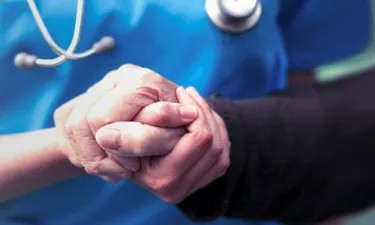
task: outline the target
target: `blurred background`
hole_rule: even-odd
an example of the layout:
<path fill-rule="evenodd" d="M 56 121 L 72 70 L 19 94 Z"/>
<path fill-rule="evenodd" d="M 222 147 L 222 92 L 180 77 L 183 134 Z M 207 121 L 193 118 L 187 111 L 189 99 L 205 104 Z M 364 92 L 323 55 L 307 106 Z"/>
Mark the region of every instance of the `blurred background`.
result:
<path fill-rule="evenodd" d="M 370 45 L 366 49 L 360 53 L 354 56 L 338 62 L 331 64 L 322 66 L 316 69 L 316 73 L 319 81 L 328 81 L 333 80 L 338 78 L 350 76 L 352 74 L 356 74 L 369 69 L 375 67 L 375 0 L 372 0 L 372 37 L 372 41 Z M 375 209 L 373 209 L 357 215 L 352 217 L 344 224 L 346 225 L 375 225 Z M 374 86 L 375 89 L 375 83 Z M 375 164 L 375 158 L 374 161 Z"/>

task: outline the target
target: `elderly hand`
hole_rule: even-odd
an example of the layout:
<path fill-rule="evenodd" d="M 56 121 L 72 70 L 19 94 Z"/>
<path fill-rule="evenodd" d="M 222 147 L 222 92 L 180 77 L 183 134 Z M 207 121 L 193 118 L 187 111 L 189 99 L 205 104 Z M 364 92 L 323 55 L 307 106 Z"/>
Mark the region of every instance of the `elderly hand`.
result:
<path fill-rule="evenodd" d="M 193 87 L 186 90 L 180 87 L 176 93 L 179 103 L 187 105 L 195 105 L 198 109 L 198 117 L 190 124 L 187 127 L 188 132 L 180 139 L 169 154 L 165 154 L 165 152 L 147 151 L 147 148 L 134 149 L 128 148 L 121 148 L 120 150 L 123 155 L 129 157 L 141 157 L 141 170 L 134 172 L 130 179 L 136 183 L 146 188 L 165 201 L 173 203 L 178 203 L 195 191 L 207 185 L 219 177 L 225 174 L 230 162 L 229 156 L 230 150 L 230 144 L 224 122 L 209 106 L 206 102 L 197 92 Z M 105 144 L 108 131 L 113 129 L 120 130 L 125 129 L 124 125 L 114 123 L 103 127 L 98 132 L 96 138 L 103 148 L 111 151 Z M 149 123 L 146 114 L 139 114 L 136 119 L 144 123 Z"/>
<path fill-rule="evenodd" d="M 65 104 L 56 110 L 54 115 L 55 123 L 58 134 L 58 143 L 61 150 L 74 165 L 82 167 L 90 174 L 97 175 L 108 181 L 116 182 L 120 179 L 125 179 L 129 177 L 132 171 L 137 171 L 140 167 L 140 158 L 123 158 L 118 156 L 127 156 L 132 153 L 136 153 L 140 156 L 146 156 L 150 154 L 167 154 L 186 131 L 181 127 L 195 119 L 197 109 L 193 106 L 188 106 L 176 103 L 175 93 L 177 86 L 159 75 L 147 69 L 134 66 L 126 65 L 108 74 L 99 82 L 92 87 L 85 93 Z M 109 132 L 98 134 L 106 138 L 106 142 L 100 143 L 111 147 L 106 151 L 98 144 L 95 138 L 98 129 L 109 124 L 119 128 L 106 130 Z M 148 125 L 144 125 L 138 122 L 137 117 L 146 121 Z M 164 102 L 173 102 L 168 105 Z M 125 150 L 122 154 L 120 150 Z"/>

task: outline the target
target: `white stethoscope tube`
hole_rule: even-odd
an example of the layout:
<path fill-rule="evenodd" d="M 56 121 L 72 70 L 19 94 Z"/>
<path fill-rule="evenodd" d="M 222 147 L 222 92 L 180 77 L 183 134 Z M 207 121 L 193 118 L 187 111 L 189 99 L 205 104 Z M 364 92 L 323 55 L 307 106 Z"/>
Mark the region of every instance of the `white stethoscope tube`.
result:
<path fill-rule="evenodd" d="M 82 59 L 90 56 L 94 54 L 99 54 L 110 51 L 115 47 L 115 42 L 113 38 L 108 36 L 104 37 L 93 45 L 92 48 L 81 53 L 74 53 L 79 41 L 81 32 L 82 23 L 84 8 L 84 0 L 77 0 L 77 8 L 75 24 L 73 36 L 71 43 L 66 51 L 59 47 L 54 41 L 47 29 L 43 21 L 35 4 L 34 0 L 27 0 L 31 11 L 38 27 L 43 37 L 47 43 L 55 53 L 59 55 L 59 56 L 53 59 L 42 59 L 30 54 L 24 53 L 18 53 L 14 59 L 15 65 L 20 68 L 34 68 L 40 66 L 47 67 L 51 67 L 56 66 L 61 64 L 67 60 L 73 60 Z"/>
<path fill-rule="evenodd" d="M 77 10 L 74 31 L 71 43 L 66 51 L 57 45 L 48 31 L 40 15 L 34 0 L 27 0 L 27 2 L 38 27 L 44 39 L 51 48 L 51 49 L 59 56 L 53 59 L 43 59 L 36 56 L 25 53 L 19 53 L 15 56 L 14 61 L 15 65 L 20 68 L 50 67 L 56 66 L 61 64 L 67 60 L 74 60 L 86 58 L 94 54 L 101 54 L 113 50 L 115 46 L 115 40 L 109 36 L 105 36 L 97 42 L 93 44 L 91 48 L 81 53 L 74 53 L 79 42 L 84 11 L 84 0 L 77 0 Z M 225 32 L 240 33 L 244 32 L 254 27 L 258 22 L 262 13 L 262 9 L 260 0 L 206 0 L 206 7 L 207 15 L 214 24 Z"/>

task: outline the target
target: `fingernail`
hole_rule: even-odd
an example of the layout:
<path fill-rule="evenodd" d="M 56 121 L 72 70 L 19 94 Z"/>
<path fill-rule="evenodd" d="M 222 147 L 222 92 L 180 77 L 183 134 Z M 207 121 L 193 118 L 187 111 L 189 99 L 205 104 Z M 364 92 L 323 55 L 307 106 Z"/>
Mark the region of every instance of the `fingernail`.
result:
<path fill-rule="evenodd" d="M 181 86 L 179 88 L 180 90 L 183 94 L 188 95 L 188 94 L 185 88 Z"/>
<path fill-rule="evenodd" d="M 198 93 L 196 89 L 193 87 L 191 86 L 186 89 L 189 94 L 194 94 Z"/>
<path fill-rule="evenodd" d="M 195 106 L 191 106 L 186 105 L 182 106 L 180 108 L 181 117 L 184 119 L 193 119 L 197 117 L 197 108 Z"/>
<path fill-rule="evenodd" d="M 188 92 L 195 89 L 194 88 L 193 86 L 190 86 L 185 89 L 188 91 Z"/>
<path fill-rule="evenodd" d="M 107 128 L 99 130 L 98 134 L 99 143 L 102 147 L 113 150 L 117 150 L 121 147 L 120 144 L 121 133 L 118 130 L 114 129 Z"/>
<path fill-rule="evenodd" d="M 184 90 L 184 87 L 183 86 L 179 86 L 176 90 L 176 94 L 178 92 L 180 92 Z"/>

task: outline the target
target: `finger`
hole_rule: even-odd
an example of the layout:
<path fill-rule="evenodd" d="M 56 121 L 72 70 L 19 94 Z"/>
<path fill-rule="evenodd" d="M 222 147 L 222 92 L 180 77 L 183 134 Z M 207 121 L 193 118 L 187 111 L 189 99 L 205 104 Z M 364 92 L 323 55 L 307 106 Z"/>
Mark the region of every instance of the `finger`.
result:
<path fill-rule="evenodd" d="M 223 152 L 218 161 L 211 167 L 209 171 L 202 176 L 198 181 L 189 191 L 190 191 L 189 195 L 208 185 L 224 175 L 225 175 L 226 171 L 229 166 L 229 156 L 224 152 Z"/>
<path fill-rule="evenodd" d="M 191 169 L 185 174 L 181 178 L 178 186 L 180 187 L 179 190 L 174 190 L 177 197 L 186 197 L 189 192 L 190 194 L 197 184 L 202 185 L 217 178 L 217 175 L 213 172 L 211 172 L 212 168 L 216 168 L 216 164 L 220 158 L 220 154 L 221 150 L 219 149 L 209 149 L 199 161 L 191 167 Z"/>
<path fill-rule="evenodd" d="M 204 98 L 199 95 L 199 94 L 194 87 L 188 87 L 186 91 L 198 104 L 202 110 L 209 126 L 210 128 L 213 133 L 213 141 L 212 145 L 215 149 L 222 146 L 223 137 L 220 132 L 222 132 L 223 128 L 219 126 L 217 118 L 214 117 L 214 115 L 213 111 Z"/>
<path fill-rule="evenodd" d="M 168 154 L 173 148 L 178 141 L 185 132 L 183 128 L 160 128 L 142 124 L 138 122 L 118 122 L 103 127 L 96 132 L 96 142 L 104 149 L 110 151 L 114 154 L 126 157 L 134 157 L 157 156 Z"/>
<path fill-rule="evenodd" d="M 224 150 L 230 152 L 231 143 L 230 142 L 226 126 L 223 120 L 217 113 L 213 111 L 213 116 L 215 119 L 215 120 L 219 127 L 220 135 L 222 143 L 224 147 Z"/>
<path fill-rule="evenodd" d="M 209 105 L 202 96 L 198 93 L 194 87 L 189 87 L 187 91 L 199 105 L 202 108 L 205 115 L 210 126 L 212 131 L 214 132 L 214 136 L 213 147 L 217 147 L 220 146 L 224 148 L 225 149 L 230 149 L 230 144 L 227 131 L 226 126 L 222 118 L 214 111 L 213 111 Z"/>
<path fill-rule="evenodd" d="M 96 142 L 93 134 L 87 121 L 87 116 L 93 104 L 103 95 L 110 90 L 115 86 L 115 76 L 111 75 L 103 78 L 102 82 L 98 83 L 91 91 L 86 93 L 84 98 L 76 108 L 72 112 L 67 122 L 69 137 L 71 140 L 71 148 L 76 150 L 77 159 L 87 170 L 87 166 L 91 172 L 99 173 L 99 171 L 96 171 L 95 166 L 99 161 L 107 157 L 105 153 Z"/>
<path fill-rule="evenodd" d="M 120 177 L 112 176 L 99 175 L 100 178 L 104 180 L 112 183 L 116 183 L 120 181 L 121 179 Z"/>
<path fill-rule="evenodd" d="M 177 173 L 182 176 L 184 174 L 203 156 L 212 143 L 212 134 L 210 130 L 209 126 L 206 121 L 203 111 L 198 106 L 198 115 L 197 119 L 187 126 L 188 133 L 183 136 L 177 143 L 174 148 L 172 152 L 164 157 L 154 160 L 152 164 L 156 167 L 164 169 L 166 173 L 171 173 L 176 174 Z M 183 104 L 197 105 L 193 98 L 181 87 L 179 87 L 176 92 L 177 97 L 179 102 Z"/>
<path fill-rule="evenodd" d="M 126 169 L 125 169 L 120 165 L 115 162 L 111 159 L 107 157 L 99 162 L 97 166 L 97 170 L 100 171 L 100 176 L 103 176 L 115 178 L 127 179 L 131 177 L 132 173 L 132 172 Z"/>
<path fill-rule="evenodd" d="M 196 107 L 192 105 L 186 105 L 177 103 L 167 102 L 157 102 L 147 106 L 140 111 L 134 119 L 134 121 L 153 126 L 162 127 L 178 127 L 186 125 L 192 122 L 197 116 L 198 112 Z"/>
<path fill-rule="evenodd" d="M 191 169 L 207 151 L 207 149 L 211 146 L 212 138 L 205 116 L 202 110 L 195 101 L 183 88 L 179 87 L 176 92 L 177 99 L 180 103 L 198 106 L 198 115 L 197 119 L 187 126 L 189 133 L 184 135 L 176 145 L 172 152 L 164 157 L 153 159 L 149 166 L 151 167 L 149 171 L 155 171 L 151 174 L 145 173 L 141 169 L 140 173 L 136 173 L 134 177 L 135 182 L 141 183 L 144 186 L 149 186 L 155 194 L 162 198 L 164 201 L 173 202 L 178 202 L 188 192 L 188 188 L 181 185 L 181 178 L 191 170 Z"/>
<path fill-rule="evenodd" d="M 101 80 L 97 82 L 93 85 L 87 89 L 87 93 L 90 93 L 99 91 L 104 88 L 103 87 L 104 83 L 106 83 L 105 85 L 113 86 L 111 87 L 113 88 L 116 86 L 117 82 L 116 76 L 118 76 L 118 73 L 117 75 L 116 70 L 111 70 L 113 71 L 108 72 Z"/>
<path fill-rule="evenodd" d="M 217 113 L 213 112 L 213 116 L 215 120 L 219 127 L 220 133 L 221 138 L 224 150 L 220 156 L 219 160 L 214 163 L 211 167 L 208 172 L 204 174 L 204 176 L 200 178 L 190 190 L 190 191 L 189 195 L 204 187 L 208 185 L 216 179 L 224 175 L 226 172 L 230 164 L 230 143 L 228 139 L 228 136 L 224 121 L 222 120 L 220 116 L 217 115 Z"/>
<path fill-rule="evenodd" d="M 197 182 L 195 184 L 190 190 L 190 194 L 193 193 L 201 188 L 206 186 L 208 185 L 216 179 L 221 176 L 224 175 L 230 163 L 230 142 L 229 142 L 227 133 L 225 125 L 223 121 L 217 114 L 218 113 L 213 112 L 213 116 L 219 127 L 221 139 L 222 139 L 224 149 L 220 156 L 219 160 L 217 161 L 213 164 L 208 172 L 204 174 L 204 176 Z"/>
<path fill-rule="evenodd" d="M 184 88 L 180 87 L 176 89 L 176 96 L 180 104 L 189 105 L 191 105 L 196 107 L 198 111 L 197 119 L 187 126 L 187 130 L 192 133 L 198 131 L 203 128 L 209 128 L 209 124 L 207 123 L 207 119 L 203 110 L 200 106 L 194 99 Z"/>
<path fill-rule="evenodd" d="M 108 150 L 107 154 L 109 158 L 123 167 L 133 172 L 140 170 L 141 166 L 140 158 L 133 158 L 116 155 L 119 152 L 109 151 Z"/>
<path fill-rule="evenodd" d="M 61 106 L 56 110 L 54 114 L 55 126 L 61 127 L 64 128 L 64 124 L 67 120 L 70 114 L 73 110 L 82 100 L 85 96 L 86 95 L 82 94 L 72 99 Z"/>
<path fill-rule="evenodd" d="M 221 134 L 221 130 L 217 123 L 215 118 L 213 115 L 211 108 L 207 105 L 206 101 L 202 98 L 200 96 L 194 88 L 188 88 L 187 91 L 190 95 L 200 106 L 207 120 L 211 130 L 213 133 L 213 141 L 210 147 L 205 153 L 201 159 L 189 170 L 189 172 L 184 175 L 181 180 L 180 186 L 185 188 L 185 193 L 179 194 L 184 197 L 186 193 L 188 193 L 199 180 L 204 175 L 216 164 L 220 157 L 224 149 L 222 142 Z"/>
<path fill-rule="evenodd" d="M 165 99 L 169 99 L 173 100 L 173 96 L 175 96 L 175 85 L 154 72 L 144 68 L 137 67 L 133 68 L 128 66 L 124 66 L 119 69 L 118 73 L 121 74 L 121 82 L 111 91 L 100 99 L 93 107 L 88 117 L 90 126 L 94 133 L 102 127 L 115 122 L 124 121 L 132 121 L 138 112 L 146 106 L 159 101 L 164 101 Z"/>
<path fill-rule="evenodd" d="M 211 108 L 206 101 L 197 91 L 194 87 L 188 87 L 186 90 L 200 106 L 206 112 L 211 112 L 212 109 Z"/>
<path fill-rule="evenodd" d="M 71 145 L 70 143 L 72 139 L 66 129 L 66 123 L 70 115 L 79 102 L 83 99 L 84 95 L 80 95 L 69 101 L 63 105 L 58 108 L 54 113 L 54 121 L 56 129 L 57 138 L 60 148 L 64 149 L 64 153 L 68 155 L 67 156 L 72 164 L 78 167 L 80 167 L 81 166 L 77 159 L 77 157 L 74 151 L 71 151 Z"/>

